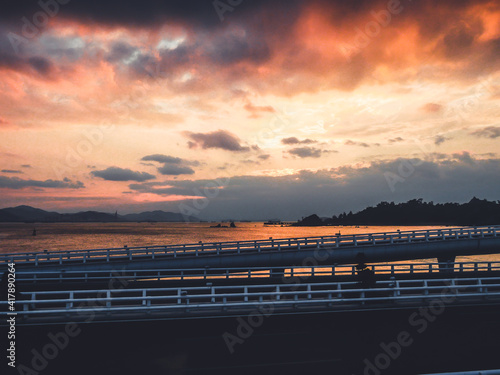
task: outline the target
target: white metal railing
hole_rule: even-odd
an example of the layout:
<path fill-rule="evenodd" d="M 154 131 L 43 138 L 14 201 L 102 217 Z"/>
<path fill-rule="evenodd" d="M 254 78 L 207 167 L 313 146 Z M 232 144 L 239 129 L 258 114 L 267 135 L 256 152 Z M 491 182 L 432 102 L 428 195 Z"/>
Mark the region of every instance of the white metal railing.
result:
<path fill-rule="evenodd" d="M 389 308 L 395 304 L 399 307 L 418 304 L 437 298 L 449 301 L 449 297 L 453 297 L 453 301 L 467 303 L 500 301 L 500 277 L 495 277 L 478 278 L 403 280 L 378 281 L 375 286 L 370 288 L 362 288 L 355 282 L 245 285 L 189 287 L 92 290 L 38 291 L 21 292 L 16 302 L 16 310 L 19 318 L 53 316 L 57 319 L 70 319 L 90 313 L 118 314 L 125 312 L 136 317 L 157 312 L 174 316 L 184 316 L 194 313 L 207 316 L 215 314 L 226 313 L 230 310 L 234 312 L 250 311 L 257 306 L 271 305 L 279 309 L 297 310 L 301 308 L 332 309 L 346 307 L 363 308 L 368 307 Z M 0 301 L 0 306 L 8 304 L 8 301 Z"/>
<path fill-rule="evenodd" d="M 275 252 L 291 250 L 308 250 L 320 248 L 356 247 L 433 241 L 462 240 L 477 238 L 500 237 L 500 226 L 482 226 L 480 227 L 470 227 L 439 229 L 344 235 L 279 239 L 187 244 L 160 246 L 132 247 L 63 251 L 16 253 L 0 254 L 0 265 L 12 262 L 19 264 L 31 264 L 37 266 L 41 264 L 59 264 L 97 262 L 108 262 L 115 259 L 125 260 L 188 257 L 227 254 L 243 254 L 267 252 Z"/>
<path fill-rule="evenodd" d="M 28 272 L 16 271 L 16 282 L 64 282 L 99 281 L 114 279 L 131 281 L 148 280 L 200 280 L 246 278 L 262 278 L 277 275 L 287 277 L 295 277 L 299 278 L 329 276 L 355 276 L 357 272 L 355 265 L 339 265 L 327 266 L 322 265 L 311 267 L 298 266 L 294 267 L 278 267 L 218 268 L 155 269 L 83 271 Z M 500 271 L 500 262 L 482 261 L 484 262 L 466 262 L 444 263 L 431 262 L 427 263 L 403 263 L 377 264 L 369 265 L 376 275 L 407 275 L 431 273 L 438 273 L 445 266 L 447 271 L 452 271 L 456 273 Z"/>

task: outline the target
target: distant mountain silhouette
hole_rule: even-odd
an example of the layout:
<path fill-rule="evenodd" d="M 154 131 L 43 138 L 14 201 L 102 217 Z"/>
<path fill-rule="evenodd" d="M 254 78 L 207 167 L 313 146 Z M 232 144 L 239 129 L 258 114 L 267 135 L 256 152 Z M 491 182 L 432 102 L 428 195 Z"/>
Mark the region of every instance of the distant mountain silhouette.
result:
<path fill-rule="evenodd" d="M 381 202 L 375 207 L 368 207 L 363 210 L 356 213 L 343 213 L 338 216 L 333 216 L 332 218 L 322 219 L 315 215 L 311 215 L 302 219 L 293 225 L 300 226 L 346 225 L 479 225 L 496 224 L 500 223 L 500 201 L 494 201 L 482 200 L 475 197 L 472 200 L 464 204 L 453 203 L 435 204 L 432 202 L 423 202 L 423 199 L 414 199 L 404 203 L 396 204 L 393 202 Z"/>
<path fill-rule="evenodd" d="M 137 214 L 130 214 L 121 216 L 113 214 L 94 211 L 89 211 L 74 213 L 64 214 L 46 211 L 28 206 L 24 205 L 20 206 L 0 209 L 0 222 L 134 222 L 138 221 L 159 222 L 176 222 L 189 221 L 196 222 L 200 221 L 198 218 L 191 216 L 184 217 L 182 214 L 162 211 L 145 212 Z"/>
<path fill-rule="evenodd" d="M 50 212 L 28 206 L 24 205 L 20 206 L 0 209 L 0 222 L 7 222 L 42 221 L 50 221 L 55 220 L 61 216 L 61 214 L 54 212 Z"/>

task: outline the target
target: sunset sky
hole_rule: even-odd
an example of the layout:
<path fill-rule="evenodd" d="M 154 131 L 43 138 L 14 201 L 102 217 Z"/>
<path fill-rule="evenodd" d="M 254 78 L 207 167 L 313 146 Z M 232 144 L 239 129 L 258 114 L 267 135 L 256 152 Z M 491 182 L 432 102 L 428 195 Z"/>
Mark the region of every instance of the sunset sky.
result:
<path fill-rule="evenodd" d="M 411 1 L 241 0 L 202 1 L 114 0 L 45 0 L 3 2 L 0 17 L 0 207 L 26 205 L 62 212 L 89 210 L 126 213 L 160 209 L 194 215 L 204 219 L 296 219 L 314 213 L 325 217 L 385 201 L 402 202 L 416 197 L 437 202 L 467 202 L 473 197 L 500 200 L 500 0 Z"/>

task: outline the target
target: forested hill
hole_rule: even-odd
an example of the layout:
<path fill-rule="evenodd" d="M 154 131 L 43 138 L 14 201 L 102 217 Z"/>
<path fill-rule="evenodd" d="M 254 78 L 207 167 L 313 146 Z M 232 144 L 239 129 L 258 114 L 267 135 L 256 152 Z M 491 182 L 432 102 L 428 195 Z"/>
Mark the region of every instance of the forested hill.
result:
<path fill-rule="evenodd" d="M 395 204 L 394 202 L 382 202 L 374 207 L 368 207 L 356 213 L 343 213 L 338 216 L 334 216 L 330 218 L 321 218 L 316 215 L 307 216 L 294 225 L 301 226 L 344 225 L 475 225 L 500 224 L 500 201 L 491 201 L 478 199 L 474 197 L 470 202 L 462 204 L 456 203 L 435 204 L 432 202 L 424 202 L 423 199 L 414 199 L 404 203 Z"/>

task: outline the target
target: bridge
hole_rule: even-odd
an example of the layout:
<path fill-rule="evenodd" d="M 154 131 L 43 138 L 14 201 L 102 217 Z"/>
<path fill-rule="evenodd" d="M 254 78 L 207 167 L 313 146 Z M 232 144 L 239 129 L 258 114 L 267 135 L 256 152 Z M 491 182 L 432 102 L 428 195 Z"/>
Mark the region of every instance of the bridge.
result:
<path fill-rule="evenodd" d="M 352 363 L 362 364 L 372 347 L 369 340 L 357 341 L 355 336 L 367 331 L 375 338 L 408 330 L 408 317 L 423 311 L 447 311 L 435 334 L 428 334 L 425 348 L 416 347 L 419 356 L 428 356 L 447 347 L 439 363 L 449 362 L 463 347 L 481 359 L 480 363 L 456 360 L 456 366 L 479 368 L 500 368 L 500 363 L 490 360 L 493 343 L 500 331 L 497 317 L 500 310 L 500 261 L 455 261 L 456 256 L 500 253 L 500 226 L 485 226 L 349 235 L 122 248 L 1 254 L 0 265 L 4 277 L 9 264 L 16 264 L 16 285 L 15 318 L 21 336 L 31 341 L 35 336 L 41 340 L 58 327 L 81 327 L 87 334 L 79 349 L 95 348 L 93 354 L 102 364 L 112 357 L 121 358 L 134 355 L 129 347 L 137 348 L 137 342 L 148 346 L 152 356 L 158 350 L 176 352 L 185 344 L 185 352 L 191 359 L 189 373 L 219 373 L 226 368 L 233 371 L 244 366 L 253 366 L 256 360 L 273 351 L 281 356 L 279 368 L 308 370 L 327 367 L 341 373 L 364 372 L 350 369 Z M 246 326 L 255 333 L 242 355 L 233 356 L 228 351 L 222 334 L 237 331 L 245 319 L 259 319 L 259 324 Z M 314 351 L 298 351 L 289 337 L 307 341 Z M 487 347 L 473 340 L 469 327 L 481 325 L 481 336 Z M 0 326 L 7 322 L 9 301 L 1 300 Z M 428 365 L 419 373 L 428 373 L 458 368 Z M 369 263 L 372 279 L 362 278 L 360 263 Z M 173 344 L 165 349 L 165 334 Z M 404 370 L 396 366 L 398 373 L 418 373 Z M 75 359 L 69 356 L 67 365 L 72 366 Z M 293 362 L 294 357 L 303 358 L 302 363 Z M 192 346 L 199 341 L 204 343 L 198 347 Z M 125 344 L 118 345 L 118 336 Z M 343 339 L 331 341 L 337 335 Z M 88 367 L 87 374 L 96 369 Z M 151 363 L 159 359 L 151 357 Z"/>
<path fill-rule="evenodd" d="M 497 304 L 500 281 L 500 262 L 454 262 L 456 255 L 472 255 L 498 253 L 500 248 L 500 226 L 485 226 L 352 235 L 190 244 L 161 246 L 4 254 L 0 256 L 0 265 L 16 264 L 16 281 L 21 291 L 16 301 L 20 324 L 34 324 L 47 321 L 75 320 L 90 307 L 84 307 L 92 302 L 91 310 L 105 320 L 126 318 L 131 319 L 155 318 L 173 319 L 190 316 L 215 317 L 247 313 L 258 306 L 271 304 L 283 313 L 294 313 L 300 311 L 342 311 L 348 309 L 390 309 L 408 307 L 423 304 L 445 285 L 451 285 L 457 302 L 470 304 L 481 303 Z M 356 264 L 363 253 L 363 262 L 379 262 L 372 265 L 375 285 L 359 285 L 359 274 Z M 382 261 L 396 261 L 436 257 L 439 262 L 379 264 Z M 121 285 L 118 290 L 113 284 Z"/>

